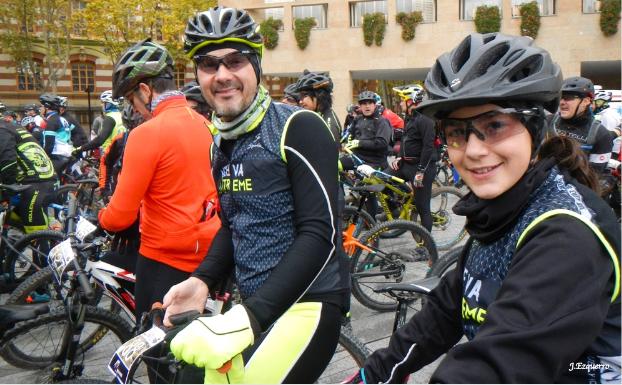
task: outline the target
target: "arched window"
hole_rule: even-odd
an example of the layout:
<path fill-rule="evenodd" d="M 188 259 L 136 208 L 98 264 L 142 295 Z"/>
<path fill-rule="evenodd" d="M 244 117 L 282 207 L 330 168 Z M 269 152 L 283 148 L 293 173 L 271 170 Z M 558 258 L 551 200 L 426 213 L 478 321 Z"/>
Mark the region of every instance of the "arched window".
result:
<path fill-rule="evenodd" d="M 85 91 L 89 86 L 92 91 L 95 85 L 95 63 L 91 61 L 73 61 L 71 65 L 72 91 Z"/>
<path fill-rule="evenodd" d="M 17 81 L 19 90 L 38 90 L 42 88 L 41 72 L 43 65 L 43 61 L 37 58 L 33 58 L 32 62 L 26 62 L 18 63 L 16 67 L 17 73 Z"/>

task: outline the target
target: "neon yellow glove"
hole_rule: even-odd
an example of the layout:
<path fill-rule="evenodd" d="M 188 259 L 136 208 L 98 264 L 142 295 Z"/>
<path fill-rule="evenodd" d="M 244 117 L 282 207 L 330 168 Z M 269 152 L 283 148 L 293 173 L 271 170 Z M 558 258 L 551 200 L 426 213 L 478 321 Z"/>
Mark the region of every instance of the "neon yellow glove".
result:
<path fill-rule="evenodd" d="M 357 139 L 356 139 L 348 141 L 344 146 L 346 150 L 352 150 L 358 148 L 359 144 L 359 140 Z"/>
<path fill-rule="evenodd" d="M 204 382 L 206 384 L 240 384 L 244 382 L 244 364 L 243 359 L 241 354 L 237 354 L 239 355 L 234 356 L 232 360 L 231 368 L 223 374 L 221 370 L 205 369 Z"/>
<path fill-rule="evenodd" d="M 236 305 L 226 313 L 210 317 L 199 317 L 177 334 L 171 342 L 171 351 L 177 359 L 182 360 L 193 365 L 207 369 L 218 369 L 254 342 L 254 337 L 247 312 L 242 305 Z"/>

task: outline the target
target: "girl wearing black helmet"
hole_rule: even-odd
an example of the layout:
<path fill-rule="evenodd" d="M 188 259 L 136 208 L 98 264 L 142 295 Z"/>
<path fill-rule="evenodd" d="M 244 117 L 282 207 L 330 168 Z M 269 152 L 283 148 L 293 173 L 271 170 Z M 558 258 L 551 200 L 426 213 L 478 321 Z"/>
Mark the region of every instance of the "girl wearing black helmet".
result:
<path fill-rule="evenodd" d="M 211 119 L 212 110 L 207 103 L 201 92 L 201 89 L 199 85 L 196 81 L 191 81 L 183 86 L 180 91 L 185 95 L 187 101 L 191 108 L 192 108 L 207 119 Z"/>
<path fill-rule="evenodd" d="M 456 214 L 466 216 L 470 236 L 455 269 L 447 273 L 430 295 L 424 308 L 391 338 L 388 348 L 375 351 L 357 377 L 367 382 L 402 383 L 412 373 L 446 353 L 431 378 L 431 382 L 465 383 L 594 382 L 620 381 L 620 334 L 619 263 L 620 231 L 612 212 L 589 187 L 594 187 L 595 178 L 573 141 L 556 137 L 541 143 L 545 128 L 544 109 L 556 105 L 562 80 L 560 69 L 545 51 L 532 45 L 532 39 L 495 34 L 471 34 L 452 51 L 439 57 L 427 77 L 425 84 L 431 99 L 420 106 L 418 111 L 437 119 L 441 136 L 448 146 L 450 158 L 471 190 L 453 209 Z M 468 342 L 456 345 L 464 335 Z"/>
<path fill-rule="evenodd" d="M 329 127 L 337 144 L 340 141 L 342 128 L 338 119 L 332 108 L 332 97 L 333 83 L 331 79 L 328 75 L 321 73 L 309 72 L 308 70 L 304 70 L 303 74 L 296 83 L 295 90 L 299 96 L 299 103 L 301 107 L 316 112 L 321 115 Z"/>

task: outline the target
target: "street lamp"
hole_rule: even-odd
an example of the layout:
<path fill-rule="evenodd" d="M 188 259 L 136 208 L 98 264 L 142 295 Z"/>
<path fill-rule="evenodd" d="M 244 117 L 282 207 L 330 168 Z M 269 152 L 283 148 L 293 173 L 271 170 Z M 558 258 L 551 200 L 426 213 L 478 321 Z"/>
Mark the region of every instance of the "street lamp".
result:
<path fill-rule="evenodd" d="M 92 121 L 91 102 L 91 92 L 93 92 L 93 85 L 87 85 L 84 91 L 87 93 L 88 110 L 88 114 L 89 130 L 92 128 Z"/>

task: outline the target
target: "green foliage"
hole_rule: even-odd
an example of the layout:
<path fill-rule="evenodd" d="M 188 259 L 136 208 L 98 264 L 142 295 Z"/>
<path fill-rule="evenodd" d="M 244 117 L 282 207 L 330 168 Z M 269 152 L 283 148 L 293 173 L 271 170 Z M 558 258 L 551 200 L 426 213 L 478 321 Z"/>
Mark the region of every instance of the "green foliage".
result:
<path fill-rule="evenodd" d="M 260 24 L 260 33 L 262 34 L 264 41 L 264 46 L 268 49 L 274 49 L 278 44 L 278 37 L 279 39 L 278 31 L 283 25 L 281 20 L 270 17 L 262 22 Z"/>
<path fill-rule="evenodd" d="M 303 50 L 307 47 L 309 43 L 310 33 L 312 28 L 317 25 L 316 19 L 312 17 L 306 18 L 296 18 L 294 22 L 295 27 L 294 29 L 294 33 L 297 44 L 300 49 Z"/>
<path fill-rule="evenodd" d="M 477 33 L 486 33 L 497 32 L 500 30 L 501 18 L 500 11 L 497 6 L 487 6 L 483 5 L 477 7 L 474 21 L 475 23 Z"/>
<path fill-rule="evenodd" d="M 521 4 L 520 7 L 521 22 L 520 29 L 522 36 L 529 36 L 536 40 L 540 26 L 540 12 L 539 7 L 537 1 L 533 1 Z"/>
<path fill-rule="evenodd" d="M 385 30 L 386 32 L 385 15 L 379 11 L 375 13 L 369 13 L 364 15 L 363 22 L 363 33 L 364 41 L 365 45 L 370 46 L 375 42 L 376 46 L 381 46 L 384 38 Z"/>
<path fill-rule="evenodd" d="M 621 5 L 621 0 L 601 0 L 600 19 L 600 26 L 601 30 L 605 36 L 611 36 L 617 33 L 618 29 L 618 23 L 620 19 Z"/>
<path fill-rule="evenodd" d="M 402 26 L 402 32 L 401 36 L 404 41 L 409 41 L 414 39 L 416 26 L 423 21 L 423 17 L 421 11 L 410 12 L 412 13 L 399 12 L 396 16 L 396 22 Z"/>

